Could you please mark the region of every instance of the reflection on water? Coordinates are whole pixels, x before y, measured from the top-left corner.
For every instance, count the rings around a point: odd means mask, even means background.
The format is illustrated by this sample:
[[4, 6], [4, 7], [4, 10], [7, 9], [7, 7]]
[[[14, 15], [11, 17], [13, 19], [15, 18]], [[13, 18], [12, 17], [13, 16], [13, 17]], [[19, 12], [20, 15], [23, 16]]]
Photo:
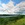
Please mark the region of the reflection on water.
[[12, 15], [2, 14], [4, 15], [0, 15], [0, 18], [12, 17], [18, 16], [16, 15]]

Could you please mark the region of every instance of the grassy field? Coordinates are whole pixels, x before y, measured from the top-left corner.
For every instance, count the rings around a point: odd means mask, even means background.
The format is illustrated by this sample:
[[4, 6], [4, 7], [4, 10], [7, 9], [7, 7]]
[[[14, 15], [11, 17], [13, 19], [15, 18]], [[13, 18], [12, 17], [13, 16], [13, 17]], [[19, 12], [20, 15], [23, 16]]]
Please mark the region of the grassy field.
[[23, 19], [16, 20], [16, 22], [11, 22], [6, 25], [25, 25], [25, 18], [21, 18]]
[[13, 17], [1, 18], [0, 19], [0, 25], [25, 25], [25, 15], [18, 15], [20, 16]]

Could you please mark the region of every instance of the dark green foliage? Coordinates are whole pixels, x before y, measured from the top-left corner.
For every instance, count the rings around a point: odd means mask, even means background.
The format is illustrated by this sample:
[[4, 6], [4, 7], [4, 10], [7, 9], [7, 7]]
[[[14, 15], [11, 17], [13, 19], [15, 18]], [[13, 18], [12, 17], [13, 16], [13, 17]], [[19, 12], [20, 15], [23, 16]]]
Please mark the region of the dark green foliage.
[[15, 21], [15, 23], [17, 19], [18, 20], [24, 17], [25, 17], [25, 15], [18, 15], [14, 17], [13, 17], [1, 18], [0, 19], [0, 23], [3, 24], [4, 22], [4, 25], [5, 25], [9, 22], [11, 21]]

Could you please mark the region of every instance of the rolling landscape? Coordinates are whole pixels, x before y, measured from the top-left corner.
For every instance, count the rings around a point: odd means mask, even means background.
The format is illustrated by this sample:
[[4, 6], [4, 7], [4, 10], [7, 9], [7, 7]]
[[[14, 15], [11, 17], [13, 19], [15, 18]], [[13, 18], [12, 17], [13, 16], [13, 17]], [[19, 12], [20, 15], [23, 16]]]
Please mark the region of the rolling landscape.
[[25, 25], [25, 15], [18, 15], [16, 16], [9, 17], [8, 15], [8, 17], [2, 16], [6, 18], [0, 18], [0, 25]]

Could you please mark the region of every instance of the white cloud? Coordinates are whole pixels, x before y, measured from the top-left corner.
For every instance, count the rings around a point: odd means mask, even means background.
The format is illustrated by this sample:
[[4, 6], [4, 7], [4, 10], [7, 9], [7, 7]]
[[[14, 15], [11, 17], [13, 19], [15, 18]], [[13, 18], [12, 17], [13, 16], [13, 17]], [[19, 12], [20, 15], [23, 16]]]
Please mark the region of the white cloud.
[[25, 8], [25, 2], [20, 2], [20, 3], [15, 6], [18, 6], [20, 9], [24, 10]]
[[24, 13], [25, 15], [25, 2], [23, 1], [21, 2], [15, 6], [19, 7], [19, 12], [22, 12], [22, 15]]
[[[14, 2], [10, 1], [9, 3], [6, 4], [2, 3], [2, 6], [3, 7], [2, 10], [4, 10], [4, 12], [8, 13], [8, 14], [14, 14], [14, 12], [19, 12], [19, 10], [23, 9], [22, 10], [25, 9], [25, 6], [24, 5], [25, 5], [25, 2], [21, 2], [19, 4], [16, 4], [16, 6], [14, 6]], [[24, 7], [23, 6], [24, 6]], [[19, 8], [20, 7], [20, 8]]]

